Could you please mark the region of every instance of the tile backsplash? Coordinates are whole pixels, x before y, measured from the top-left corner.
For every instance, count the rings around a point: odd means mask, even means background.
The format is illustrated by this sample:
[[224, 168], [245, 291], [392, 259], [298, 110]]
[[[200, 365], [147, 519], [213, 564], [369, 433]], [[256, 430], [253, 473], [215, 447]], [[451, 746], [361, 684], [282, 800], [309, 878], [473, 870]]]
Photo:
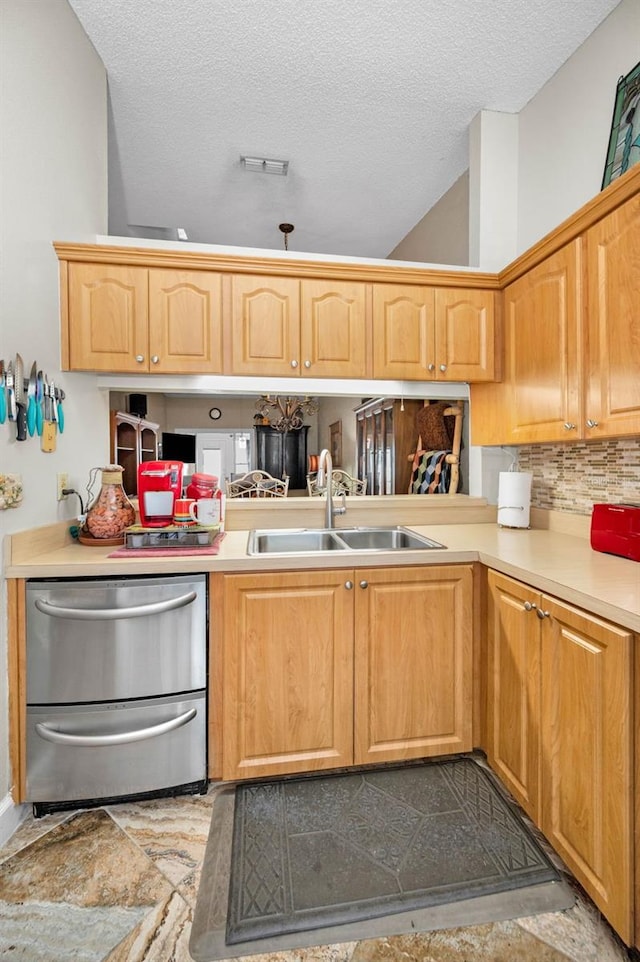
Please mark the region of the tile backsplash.
[[518, 470], [533, 472], [531, 506], [589, 516], [594, 503], [632, 502], [640, 505], [640, 437], [571, 444], [546, 444], [518, 447]]

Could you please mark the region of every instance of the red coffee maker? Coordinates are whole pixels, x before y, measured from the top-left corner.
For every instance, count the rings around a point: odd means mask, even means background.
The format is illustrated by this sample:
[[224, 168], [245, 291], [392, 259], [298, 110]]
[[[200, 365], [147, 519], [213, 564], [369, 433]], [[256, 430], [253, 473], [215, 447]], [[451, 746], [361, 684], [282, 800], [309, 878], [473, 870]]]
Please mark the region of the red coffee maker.
[[138, 490], [140, 522], [144, 527], [165, 527], [171, 524], [173, 520], [175, 498], [181, 497], [183, 463], [178, 461], [150, 461], [141, 463], [138, 467]]

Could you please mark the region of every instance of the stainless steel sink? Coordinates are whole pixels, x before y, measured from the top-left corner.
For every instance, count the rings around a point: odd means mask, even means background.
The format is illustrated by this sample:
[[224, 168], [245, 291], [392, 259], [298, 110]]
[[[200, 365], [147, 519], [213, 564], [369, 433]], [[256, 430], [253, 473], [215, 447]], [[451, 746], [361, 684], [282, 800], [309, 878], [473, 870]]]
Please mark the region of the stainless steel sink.
[[386, 551], [440, 549], [446, 546], [400, 526], [389, 527], [377, 526], [342, 529], [276, 529], [254, 530], [250, 532], [248, 547], [248, 555], [275, 554], [295, 554], [337, 551]]
[[418, 534], [400, 526], [394, 527], [363, 527], [348, 529], [342, 529], [337, 532], [339, 536], [351, 550], [377, 550], [382, 551], [436, 549], [444, 548], [445, 546], [426, 537]]
[[332, 531], [324, 529], [282, 529], [280, 530], [254, 530], [250, 532], [248, 551], [249, 555], [281, 553], [298, 553], [319, 552], [346, 549], [346, 545], [335, 537]]

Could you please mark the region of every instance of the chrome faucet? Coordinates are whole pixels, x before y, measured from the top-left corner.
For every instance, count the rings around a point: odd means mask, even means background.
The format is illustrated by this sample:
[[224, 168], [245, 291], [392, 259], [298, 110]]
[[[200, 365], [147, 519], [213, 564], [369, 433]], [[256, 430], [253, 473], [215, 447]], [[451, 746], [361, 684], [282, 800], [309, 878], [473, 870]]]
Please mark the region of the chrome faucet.
[[333, 470], [331, 454], [328, 449], [324, 448], [320, 453], [318, 460], [318, 467], [316, 479], [317, 488], [320, 492], [324, 491], [326, 496], [325, 519], [325, 527], [331, 530], [334, 526], [334, 517], [339, 514], [341, 515], [346, 513], [346, 499], [343, 491], [341, 495], [342, 499], [342, 506], [338, 508], [334, 508], [332, 494], [332, 474]]

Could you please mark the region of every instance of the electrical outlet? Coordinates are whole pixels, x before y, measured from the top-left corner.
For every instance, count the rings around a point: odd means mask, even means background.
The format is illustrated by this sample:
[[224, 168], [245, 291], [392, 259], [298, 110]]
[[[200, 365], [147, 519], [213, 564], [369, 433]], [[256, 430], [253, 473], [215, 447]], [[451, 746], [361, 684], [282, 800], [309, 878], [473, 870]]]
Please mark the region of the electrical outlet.
[[67, 496], [63, 494], [63, 490], [69, 488], [69, 476], [67, 472], [62, 472], [57, 474], [57, 500], [59, 501], [63, 500]]

